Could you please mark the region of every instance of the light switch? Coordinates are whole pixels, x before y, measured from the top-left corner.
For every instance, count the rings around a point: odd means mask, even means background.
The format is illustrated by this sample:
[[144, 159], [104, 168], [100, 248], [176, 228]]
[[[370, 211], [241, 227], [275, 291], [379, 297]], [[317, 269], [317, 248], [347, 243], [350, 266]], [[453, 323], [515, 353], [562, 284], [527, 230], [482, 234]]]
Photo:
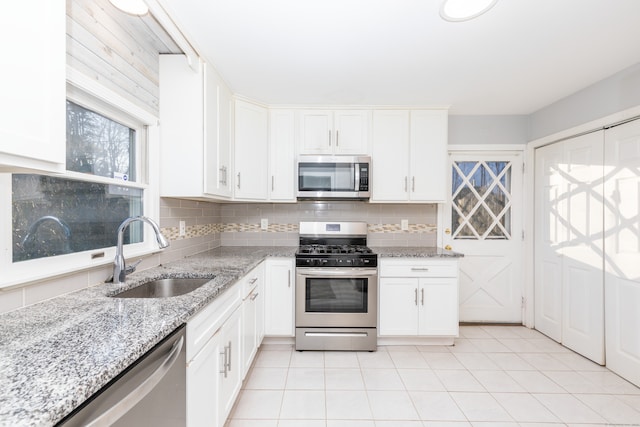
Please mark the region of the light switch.
[[268, 230], [268, 219], [264, 218], [262, 219], [261, 220], [261, 230]]
[[185, 236], [186, 234], [186, 225], [185, 221], [181, 220], [180, 222], [179, 220], [179, 236]]

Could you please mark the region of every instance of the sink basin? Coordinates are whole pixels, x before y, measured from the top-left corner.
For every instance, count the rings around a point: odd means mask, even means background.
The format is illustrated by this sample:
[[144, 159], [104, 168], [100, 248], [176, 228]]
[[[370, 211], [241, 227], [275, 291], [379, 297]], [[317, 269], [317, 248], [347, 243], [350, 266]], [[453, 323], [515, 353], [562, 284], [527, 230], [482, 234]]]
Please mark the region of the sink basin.
[[166, 278], [164, 279], [158, 279], [144, 283], [136, 287], [119, 293], [112, 296], [116, 298], [164, 298], [177, 296], [186, 294], [197, 289], [214, 278]]

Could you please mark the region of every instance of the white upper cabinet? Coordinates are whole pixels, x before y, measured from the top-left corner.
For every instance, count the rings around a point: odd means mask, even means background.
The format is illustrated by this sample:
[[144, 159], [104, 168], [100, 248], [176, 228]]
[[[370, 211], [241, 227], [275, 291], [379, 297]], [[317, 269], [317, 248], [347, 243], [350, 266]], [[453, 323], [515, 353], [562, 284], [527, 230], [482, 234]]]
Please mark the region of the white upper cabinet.
[[184, 55], [160, 55], [160, 93], [161, 168], [160, 195], [167, 197], [214, 198], [227, 198], [231, 197], [230, 128], [230, 111], [231, 93], [212, 67], [204, 62], [200, 63], [199, 71], [195, 72], [188, 64]]
[[295, 110], [276, 110], [270, 110], [270, 117], [269, 121], [270, 131], [270, 146], [269, 179], [268, 183], [269, 187], [269, 200], [276, 202], [292, 202], [296, 200], [295, 195]]
[[370, 153], [369, 142], [369, 131], [371, 119], [371, 110], [339, 110], [335, 111], [325, 110], [301, 110], [300, 115], [299, 154], [323, 154], [332, 155], [336, 154], [365, 155]]
[[235, 158], [235, 173], [234, 198], [241, 200], [267, 200], [268, 152], [268, 113], [266, 108], [248, 102], [237, 100], [235, 104], [235, 136], [234, 140]]
[[373, 192], [371, 200], [375, 202], [444, 202], [446, 198], [447, 133], [448, 119], [446, 110], [379, 110], [373, 112], [372, 187]]
[[2, 74], [0, 81], [0, 156], [0, 171], [18, 172], [31, 170], [52, 171], [63, 171], [65, 166], [65, 65], [66, 61], [65, 48], [65, 2], [61, 0], [38, 0], [34, 3], [21, 1], [5, 2], [0, 19], [0, 34], [3, 40], [3, 53], [0, 59]]

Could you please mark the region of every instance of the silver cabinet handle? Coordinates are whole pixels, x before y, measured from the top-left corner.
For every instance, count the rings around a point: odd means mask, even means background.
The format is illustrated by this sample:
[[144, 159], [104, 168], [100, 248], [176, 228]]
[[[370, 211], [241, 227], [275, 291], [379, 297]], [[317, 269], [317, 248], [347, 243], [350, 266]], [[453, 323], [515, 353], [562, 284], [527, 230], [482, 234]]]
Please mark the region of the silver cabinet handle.
[[291, 285], [291, 272], [292, 271], [288, 270], [288, 286], [290, 289]]
[[[231, 366], [232, 358], [232, 343], [230, 340], [229, 343], [227, 347], [228, 349], [228, 354], [227, 363], [225, 369], [226, 370], [231, 371], [232, 369], [232, 364]], [[226, 373], [225, 376], [226, 378]]]
[[408, 178], [409, 177], [405, 176], [405, 180], [404, 191], [407, 192], [408, 190]]
[[329, 135], [329, 147], [331, 147], [332, 134], [331, 130], [328, 131]]
[[429, 270], [429, 268], [423, 267], [413, 267], [412, 266], [411, 271], [417, 271], [428, 272]]
[[256, 301], [254, 300], [258, 297], [259, 293], [255, 293], [251, 298], [251, 301]]
[[241, 187], [241, 182], [240, 180], [241, 174], [242, 173], [238, 172], [237, 177], [237, 188], [240, 189]]
[[274, 176], [272, 175], [271, 183], [272, 191], [274, 191]]
[[424, 288], [422, 288], [421, 291], [421, 305], [424, 306]]
[[254, 284], [258, 279], [257, 277], [254, 278], [249, 281], [250, 284]]
[[86, 425], [88, 427], [96, 427], [110, 425], [115, 422], [128, 412], [154, 389], [171, 368], [181, 352], [184, 342], [184, 337], [180, 337], [180, 339], [174, 343], [168, 355], [155, 370], [132, 391], [117, 403]]
[[418, 289], [416, 288], [414, 289], [415, 293], [415, 300], [414, 300], [416, 307], [418, 304]]
[[219, 355], [223, 357], [222, 368], [222, 370], [218, 370], [220, 374], [224, 374], [225, 378], [227, 377], [227, 372], [226, 368], [227, 362], [227, 354], [226, 347], [225, 347], [223, 352], [220, 352]]
[[415, 176], [413, 176], [412, 179], [412, 192], [415, 192]]
[[339, 145], [339, 132], [340, 131], [336, 130], [336, 144], [335, 144], [337, 148]]

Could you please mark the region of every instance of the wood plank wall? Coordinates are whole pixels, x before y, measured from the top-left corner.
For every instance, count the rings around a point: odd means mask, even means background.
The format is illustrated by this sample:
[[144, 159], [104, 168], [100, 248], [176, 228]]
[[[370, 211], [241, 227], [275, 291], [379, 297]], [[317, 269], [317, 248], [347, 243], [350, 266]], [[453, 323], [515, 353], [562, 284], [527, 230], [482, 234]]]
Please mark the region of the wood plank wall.
[[105, 86], [152, 114], [159, 116], [158, 57], [159, 53], [182, 53], [179, 48], [151, 15], [136, 17], [125, 14], [111, 5], [108, 0], [66, 0], [67, 18], [67, 65], [96, 80]]

